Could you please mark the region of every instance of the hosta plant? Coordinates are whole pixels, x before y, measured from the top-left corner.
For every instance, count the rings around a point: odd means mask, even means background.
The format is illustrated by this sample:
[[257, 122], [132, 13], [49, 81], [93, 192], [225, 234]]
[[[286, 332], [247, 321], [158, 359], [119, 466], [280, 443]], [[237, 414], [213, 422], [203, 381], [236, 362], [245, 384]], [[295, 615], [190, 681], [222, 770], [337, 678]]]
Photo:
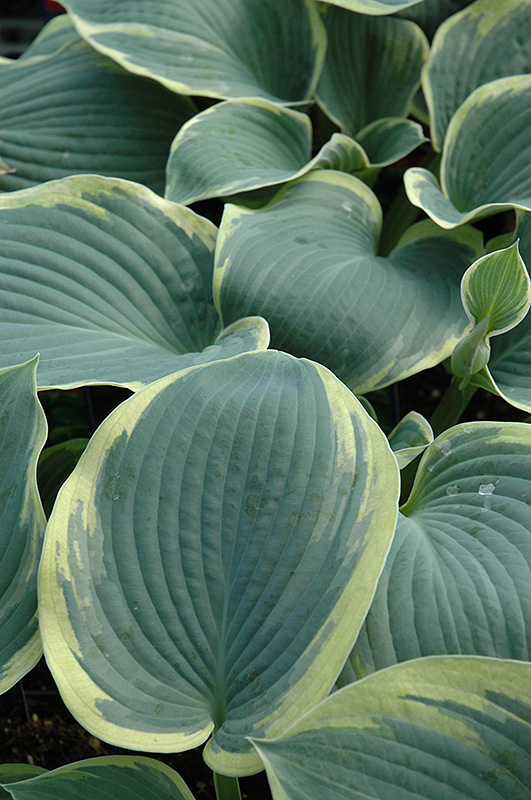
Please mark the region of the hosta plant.
[[[531, 217], [531, 0], [117, 0], [67, 0], [66, 13], [47, 25], [20, 59], [0, 59], [0, 661], [0, 691], [10, 690], [44, 656], [67, 708], [95, 738], [123, 749], [166, 755], [202, 746], [218, 800], [240, 798], [238, 778], [265, 771], [272, 799], [484, 800], [531, 798], [531, 394]], [[76, 762], [48, 772], [34, 765], [0, 765], [0, 797], [21, 800], [107, 796], [195, 800], [182, 778], [159, 759], [122, 754]], [[100, 385], [128, 391], [88, 440], [75, 432], [56, 442], [52, 406], [58, 391]], [[472, 397], [498, 397], [496, 420], [472, 419], [465, 411]], [[423, 403], [423, 386], [447, 383], [433, 414]]]

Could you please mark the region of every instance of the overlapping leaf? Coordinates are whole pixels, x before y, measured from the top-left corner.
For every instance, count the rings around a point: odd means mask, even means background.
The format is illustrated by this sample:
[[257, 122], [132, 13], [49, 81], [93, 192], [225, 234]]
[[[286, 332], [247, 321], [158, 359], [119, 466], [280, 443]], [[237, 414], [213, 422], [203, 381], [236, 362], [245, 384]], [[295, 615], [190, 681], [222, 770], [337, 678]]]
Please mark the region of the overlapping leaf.
[[508, 208], [531, 210], [531, 139], [529, 132], [531, 125], [531, 74], [504, 78], [486, 84], [475, 90], [459, 108], [449, 124], [442, 153], [440, 188], [433, 174], [422, 168], [411, 168], [405, 174], [404, 179], [407, 193], [412, 204], [421, 208], [439, 225], [445, 228], [451, 228]]
[[214, 285], [215, 301], [226, 324], [244, 314], [260, 314], [270, 322], [274, 346], [324, 363], [358, 393], [364, 393], [431, 366], [450, 355], [468, 323], [460, 303], [459, 286], [463, 273], [478, 252], [477, 232], [462, 230], [463, 236], [449, 236], [429, 222], [412, 228], [387, 259], [376, 255], [382, 211], [374, 194], [359, 179], [337, 172], [314, 172], [282, 189], [265, 209], [254, 211], [226, 205], [218, 239]]
[[[359, 676], [408, 659], [435, 654], [471, 654], [531, 661], [531, 596], [528, 588], [531, 582], [531, 426], [523, 423], [476, 422], [458, 425], [443, 434], [425, 451], [411, 496], [401, 511], [393, 544], [368, 617], [349, 660], [354, 673]], [[347, 669], [342, 680], [350, 680], [351, 672]]]
[[430, 41], [441, 23], [446, 19], [472, 3], [474, 0], [424, 0], [424, 1], [399, 12], [397, 16], [413, 21], [419, 25], [429, 38]]
[[358, 142], [343, 134], [335, 133], [315, 157], [311, 157], [311, 124], [308, 116], [279, 106], [268, 101], [255, 99], [243, 101], [226, 101], [209, 108], [186, 123], [173, 142], [167, 168], [166, 198], [170, 200], [186, 204], [201, 199], [250, 191], [290, 181], [316, 168], [335, 169], [351, 172], [378, 168], [405, 156], [425, 140], [420, 126], [408, 120], [390, 119], [378, 121], [362, 131]]
[[389, 435], [389, 443], [397, 459], [398, 464], [401, 470], [423, 452], [426, 448], [433, 440], [433, 431], [427, 420], [418, 412], [412, 411], [407, 414], [395, 427]]
[[261, 97], [288, 104], [303, 102], [312, 95], [322, 64], [326, 41], [317, 6], [312, 0], [255, 0], [162, 0], [156, 4], [147, 4], [141, 0], [110, 4], [105, 0], [69, 0], [66, 5], [79, 32], [96, 48], [132, 72], [155, 79], [174, 91], [184, 94], [203, 95], [216, 98]]
[[194, 800], [193, 796], [184, 782], [176, 772], [160, 761], [140, 756], [110, 756], [90, 759], [73, 763], [48, 772], [39, 770], [40, 774], [26, 777], [23, 770], [17, 779], [13, 781], [13, 775], [7, 774], [8, 781], [3, 782], [6, 776], [0, 767], [0, 791], [14, 800], [76, 800], [81, 796], [86, 800], [101, 800], [102, 796], [110, 800], [121, 800], [125, 797], [140, 797], [144, 800]]
[[57, 30], [37, 40], [23, 59], [0, 64], [0, 155], [11, 171], [0, 177], [0, 191], [11, 191], [77, 173], [96, 173], [140, 181], [159, 193], [163, 192], [165, 167], [172, 139], [183, 123], [195, 113], [194, 104], [187, 98], [180, 98], [152, 82], [131, 75], [87, 45], [69, 24], [52, 22], [50, 26]]
[[216, 338], [218, 322], [211, 295], [215, 226], [189, 210], [165, 201], [141, 185], [97, 176], [76, 176], [0, 197], [0, 368], [40, 353], [38, 386], [63, 388], [96, 383], [113, 383], [134, 389], [183, 367], [268, 346], [267, 324], [262, 320], [240, 321]]
[[[473, 383], [501, 396], [513, 406], [531, 412], [531, 319], [528, 312], [517, 326], [491, 340], [491, 356], [486, 368], [473, 376]], [[522, 213], [517, 228], [516, 237], [519, 242], [519, 249], [525, 262], [531, 263], [531, 215]], [[527, 284], [521, 295], [529, 300], [529, 288]], [[518, 299], [513, 291], [512, 300], [517, 303]]]
[[46, 421], [36, 395], [35, 380], [36, 363], [34, 361], [8, 369], [0, 370], [0, 693], [5, 692], [36, 664], [42, 653], [37, 620], [37, 575], [43, 534], [46, 522], [36, 486], [36, 461], [46, 438]]
[[397, 466], [383, 435], [349, 391], [325, 367], [268, 350], [192, 368], [154, 383], [125, 402], [101, 425], [57, 499], [49, 524], [40, 575], [41, 626], [46, 656], [65, 701], [79, 721], [99, 738], [125, 746], [160, 752], [182, 750], [201, 744], [215, 730], [204, 756], [215, 771], [228, 775], [253, 773], [262, 767], [247, 737], [279, 734], [329, 691], [353, 643], [370, 602], [392, 538], [398, 493]]
[[379, 672], [333, 694], [276, 741], [254, 741], [263, 760], [275, 800], [361, 800], [367, 798], [386, 800], [527, 800], [531, 797], [531, 665], [504, 660], [454, 657], [420, 659]]
[[432, 140], [436, 149], [441, 150], [448, 125], [453, 114], [472, 92], [479, 86], [505, 76], [530, 73], [531, 67], [531, 6], [528, 0], [478, 0], [440, 26], [434, 39], [429, 60], [423, 71], [423, 89], [430, 111]]
[[378, 18], [352, 13], [342, 8], [330, 7], [324, 17], [328, 40], [326, 56], [316, 95], [319, 103], [328, 116], [346, 133], [353, 136], [370, 123], [385, 117], [405, 117], [408, 113], [411, 100], [420, 83], [422, 64], [428, 53], [428, 43], [422, 31], [413, 23], [392, 17]]

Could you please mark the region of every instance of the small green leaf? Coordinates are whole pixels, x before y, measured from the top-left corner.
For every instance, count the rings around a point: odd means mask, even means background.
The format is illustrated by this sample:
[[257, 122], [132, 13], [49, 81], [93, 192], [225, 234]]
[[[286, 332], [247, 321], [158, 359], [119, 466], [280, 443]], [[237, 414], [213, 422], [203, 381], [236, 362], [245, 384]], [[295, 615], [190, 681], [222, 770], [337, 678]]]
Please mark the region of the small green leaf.
[[406, 466], [425, 450], [425, 449], [433, 440], [433, 432], [429, 423], [422, 415], [412, 410], [396, 425], [389, 435], [388, 440], [397, 460], [400, 470]]
[[[487, 316], [474, 326], [471, 332], [466, 336], [456, 346], [451, 357], [451, 372], [457, 377], [465, 378], [479, 372], [487, 365], [490, 358], [490, 346], [487, 340], [487, 335], [491, 317]], [[460, 388], [464, 388], [465, 384], [461, 383]]]
[[527, 315], [531, 302], [531, 284], [525, 264], [521, 256], [516, 242], [508, 248], [489, 253], [476, 261], [464, 274], [461, 286], [462, 303], [469, 318], [475, 324], [489, 316], [489, 321], [486, 333], [489, 336], [495, 336], [505, 332], [516, 326]]

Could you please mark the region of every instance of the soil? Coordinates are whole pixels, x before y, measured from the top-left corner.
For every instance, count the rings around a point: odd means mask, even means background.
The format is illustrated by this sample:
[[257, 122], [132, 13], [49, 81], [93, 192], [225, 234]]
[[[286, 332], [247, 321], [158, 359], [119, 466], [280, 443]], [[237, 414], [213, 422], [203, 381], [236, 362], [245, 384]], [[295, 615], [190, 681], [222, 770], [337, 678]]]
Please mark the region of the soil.
[[[0, 698], [0, 764], [13, 763], [29, 763], [51, 770], [72, 762], [107, 755], [132, 755], [133, 751], [115, 747], [101, 741], [82, 728], [72, 716], [62, 701], [44, 659], [18, 684]], [[211, 770], [203, 761], [201, 747], [194, 750], [173, 754], [135, 753], [161, 760], [175, 770], [185, 781], [196, 800], [214, 800], [215, 794]], [[264, 772], [257, 775], [239, 779], [243, 800], [271, 800], [271, 794]]]

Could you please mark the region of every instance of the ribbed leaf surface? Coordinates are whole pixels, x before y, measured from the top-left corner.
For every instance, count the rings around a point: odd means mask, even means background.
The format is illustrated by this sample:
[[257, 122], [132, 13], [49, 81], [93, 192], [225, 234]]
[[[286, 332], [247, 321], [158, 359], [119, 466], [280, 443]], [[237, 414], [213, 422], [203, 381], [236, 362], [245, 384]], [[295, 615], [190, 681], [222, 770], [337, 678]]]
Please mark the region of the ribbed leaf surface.
[[[31, 778], [3, 784], [7, 794], [15, 800], [77, 800], [81, 797], [85, 800], [123, 800], [124, 797], [139, 798], [143, 800], [194, 800], [193, 796], [184, 782], [176, 772], [162, 762], [149, 758], [138, 756], [114, 756], [89, 759], [73, 763]], [[2, 784], [2, 774], [0, 770], [0, 787]]]
[[47, 429], [44, 414], [36, 396], [35, 379], [36, 361], [0, 371], [0, 693], [7, 691], [36, 664], [42, 653], [37, 620], [37, 576], [43, 535], [46, 522], [36, 485], [36, 461], [46, 439]]
[[314, 169], [335, 169], [348, 172], [376, 169], [402, 158], [426, 140], [419, 125], [408, 120], [392, 119], [379, 120], [361, 131], [358, 142], [341, 133], [335, 133], [312, 159], [311, 124], [308, 116], [263, 100], [227, 101], [214, 105], [185, 124], [173, 142], [167, 168], [166, 199], [186, 204], [197, 200], [246, 192], [291, 181]]
[[242, 321], [216, 342], [217, 319], [211, 295], [215, 226], [189, 210], [166, 201], [138, 184], [95, 176], [76, 176], [0, 197], [0, 366], [10, 365], [17, 358], [41, 354], [37, 379], [39, 387], [69, 387], [95, 383], [119, 384], [134, 389], [188, 365], [226, 357], [245, 350], [267, 346], [267, 327], [263, 321]]
[[183, 123], [194, 114], [195, 107], [189, 99], [177, 97], [153, 82], [133, 76], [83, 42], [72, 27], [62, 24], [56, 33], [38, 40], [23, 59], [0, 64], [0, 156], [14, 172], [0, 176], [0, 192], [22, 189], [38, 183], [80, 173], [96, 173], [137, 181], [163, 193], [165, 167], [172, 139]]
[[455, 657], [435, 657], [410, 662], [377, 673], [333, 694], [276, 741], [255, 741], [267, 771], [274, 800], [444, 800], [528, 800], [531, 796], [531, 665], [495, 659]]
[[406, 117], [409, 111], [410, 102], [420, 82], [422, 64], [428, 53], [428, 44], [422, 31], [413, 23], [391, 17], [379, 18], [355, 14], [342, 8], [330, 7], [324, 17], [328, 40], [325, 62], [317, 89], [317, 100], [328, 116], [347, 134], [354, 135], [371, 122], [386, 117]]
[[426, 0], [322, 0], [323, 2], [349, 10], [360, 14], [375, 15], [386, 15], [391, 14], [419, 3], [426, 2]]
[[431, 41], [440, 24], [446, 19], [472, 3], [474, 0], [424, 0], [424, 1], [399, 12], [397, 16], [413, 21], [419, 25]]
[[381, 432], [346, 388], [325, 368], [272, 350], [208, 364], [162, 379], [126, 401], [100, 426], [58, 498], [51, 516], [40, 575], [40, 608], [45, 652], [63, 698], [80, 723], [100, 738], [127, 747], [160, 752], [182, 750], [201, 744], [216, 729], [204, 756], [217, 773], [246, 775], [261, 768], [247, 736], [270, 736], [283, 730], [328, 693], [349, 651], [372, 598], [394, 530], [398, 487], [396, 463]]
[[316, 4], [311, 0], [214, 0], [163, 0], [148, 4], [141, 0], [130, 0], [126, 3], [109, 3], [105, 0], [69, 0], [67, 5], [78, 31], [95, 47], [132, 72], [153, 78], [172, 90], [180, 93], [222, 98], [261, 97], [287, 104], [302, 102], [311, 96], [322, 64], [326, 40]]
[[531, 125], [531, 74], [504, 78], [485, 84], [472, 93], [453, 116], [447, 131], [442, 154], [441, 169], [441, 187], [430, 172], [421, 168], [410, 168], [404, 177], [407, 194], [412, 204], [421, 208], [441, 227], [451, 228], [508, 208], [531, 210], [531, 139], [529, 132]]
[[531, 433], [530, 426], [522, 423], [475, 422], [459, 425], [445, 432], [425, 451], [410, 499], [401, 511], [393, 545], [363, 630], [349, 659], [355, 673], [359, 675], [413, 658], [435, 654], [471, 654], [531, 661]]
[[358, 179], [335, 171], [312, 173], [282, 189], [265, 209], [254, 211], [226, 205], [218, 239], [214, 285], [215, 300], [226, 323], [244, 314], [260, 314], [270, 322], [274, 346], [324, 363], [359, 394], [385, 385], [435, 364], [450, 354], [468, 323], [460, 302], [459, 286], [463, 272], [474, 259], [478, 239], [469, 229], [463, 237], [450, 237], [430, 223], [412, 228], [388, 258], [376, 256], [381, 214], [379, 203], [370, 189]]
[[529, 0], [479, 0], [449, 19], [437, 31], [423, 75], [423, 89], [430, 110], [432, 139], [436, 149], [441, 151], [448, 125], [453, 114], [472, 92], [481, 85], [505, 76], [530, 73], [531, 69], [531, 8]]

